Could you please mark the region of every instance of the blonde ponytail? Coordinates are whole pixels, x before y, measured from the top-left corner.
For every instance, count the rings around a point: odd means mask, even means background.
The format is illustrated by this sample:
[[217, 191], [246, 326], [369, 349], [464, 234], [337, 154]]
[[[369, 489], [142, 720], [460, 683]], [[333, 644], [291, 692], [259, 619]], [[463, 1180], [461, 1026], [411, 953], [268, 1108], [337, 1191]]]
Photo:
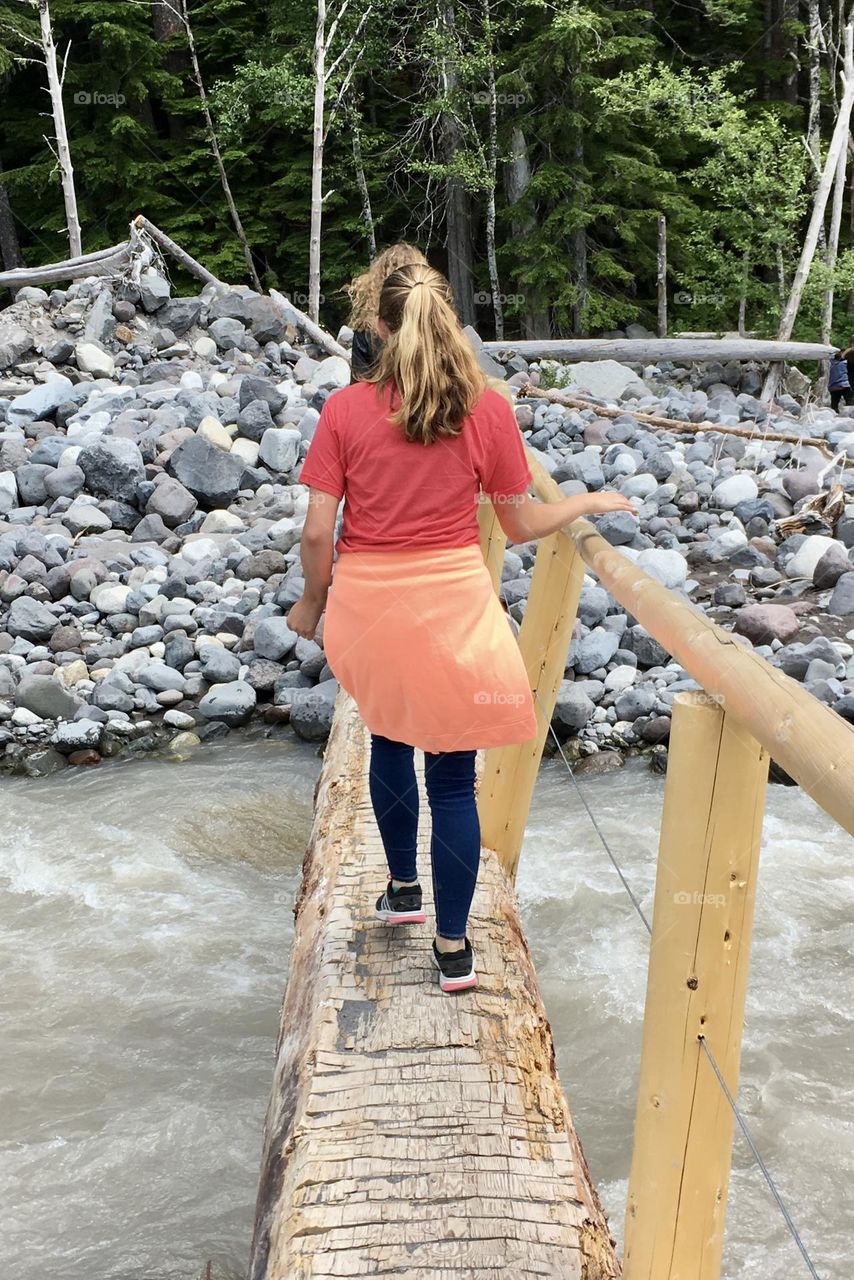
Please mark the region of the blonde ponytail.
[[485, 379], [472, 347], [462, 331], [455, 312], [448, 280], [427, 264], [413, 264], [398, 269], [386, 279], [379, 297], [379, 315], [390, 331], [373, 374], [366, 380], [379, 384], [390, 384], [400, 398], [391, 420], [401, 427], [408, 440], [428, 444], [443, 436], [457, 436], [485, 388]]

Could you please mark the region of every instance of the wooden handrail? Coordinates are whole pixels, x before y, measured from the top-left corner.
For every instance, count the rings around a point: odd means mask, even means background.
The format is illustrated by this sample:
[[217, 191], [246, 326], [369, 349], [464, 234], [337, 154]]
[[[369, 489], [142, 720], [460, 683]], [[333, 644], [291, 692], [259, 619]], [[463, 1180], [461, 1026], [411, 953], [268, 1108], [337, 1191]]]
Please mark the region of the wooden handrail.
[[[772, 757], [842, 828], [854, 835], [854, 728], [800, 685], [654, 579], [609, 544], [586, 519], [578, 519], [566, 528], [582, 557], [611, 595], [665, 648], [722, 708], [733, 715], [766, 749]], [[535, 495], [546, 503], [564, 498], [561, 490], [532, 451], [527, 451]]]

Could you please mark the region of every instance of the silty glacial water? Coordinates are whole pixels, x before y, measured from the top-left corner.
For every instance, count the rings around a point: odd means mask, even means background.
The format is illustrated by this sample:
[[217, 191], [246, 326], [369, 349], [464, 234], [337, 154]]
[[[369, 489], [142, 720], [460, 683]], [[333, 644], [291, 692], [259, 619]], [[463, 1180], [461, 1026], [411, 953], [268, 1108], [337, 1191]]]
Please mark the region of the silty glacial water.
[[[0, 1056], [0, 1195], [5, 1208], [0, 1234], [0, 1257], [17, 1280], [197, 1280], [209, 1259], [213, 1280], [245, 1275], [273, 1050], [292, 934], [292, 905], [310, 822], [317, 753], [294, 740], [231, 739], [179, 764], [151, 758], [43, 780], [4, 779], [0, 853]], [[854, 1230], [854, 1093], [851, 1086], [854, 869], [851, 840], [796, 790], [771, 787], [758, 892], [740, 1098], [751, 1124], [824, 1280], [845, 1280]], [[647, 937], [559, 761], [545, 763], [541, 773], [518, 881], [519, 902], [557, 1041], [559, 1066], [592, 1171], [618, 1238], [622, 1232], [643, 1010]], [[807, 1273], [765, 1185], [737, 1134], [724, 1271], [727, 1280], [793, 1280]], [[619, 772], [580, 783], [646, 912], [650, 914], [663, 781], [638, 761]]]

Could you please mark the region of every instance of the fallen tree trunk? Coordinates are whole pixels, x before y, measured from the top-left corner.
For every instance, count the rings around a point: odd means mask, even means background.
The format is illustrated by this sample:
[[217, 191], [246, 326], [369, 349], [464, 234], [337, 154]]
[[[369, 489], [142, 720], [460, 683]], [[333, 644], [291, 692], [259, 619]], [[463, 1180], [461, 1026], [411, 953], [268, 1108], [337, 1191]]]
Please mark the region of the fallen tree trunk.
[[131, 260], [132, 248], [130, 240], [117, 245], [92, 253], [39, 267], [14, 269], [0, 273], [0, 287], [18, 289], [27, 286], [40, 286], [63, 280], [72, 280], [89, 276], [114, 274]]
[[728, 426], [709, 421], [691, 422], [633, 410], [627, 407], [618, 408], [601, 404], [592, 399], [565, 394], [555, 390], [542, 390], [527, 382], [519, 388], [518, 393], [521, 398], [544, 398], [568, 407], [595, 410], [600, 416], [615, 418], [629, 412], [636, 421], [661, 429], [679, 432], [713, 432], [757, 440], [764, 440], [814, 446], [829, 457], [833, 457], [824, 440], [794, 433], [766, 432], [756, 428], [752, 429]]
[[309, 338], [331, 354], [338, 356], [350, 362], [350, 352], [345, 348], [276, 289], [270, 288], [270, 296], [279, 308], [283, 316], [287, 321], [303, 331]]
[[661, 339], [580, 339], [493, 341], [484, 342], [483, 347], [490, 355], [517, 354], [529, 359], [554, 359], [571, 361], [612, 359], [640, 363], [668, 360], [702, 362], [736, 360], [784, 361], [829, 359], [837, 349], [826, 344], [748, 339], [667, 338]]
[[152, 223], [143, 215], [139, 214], [134, 219], [131, 226], [140, 232], [146, 233], [157, 245], [168, 253], [191, 274], [205, 283], [221, 284], [220, 280], [183, 249], [164, 232]]
[[[510, 883], [493, 851], [485, 849], [471, 913], [482, 981], [471, 999], [440, 996], [426, 944], [371, 919], [372, 901], [386, 880], [386, 862], [367, 793], [368, 735], [351, 699], [341, 693], [316, 793], [314, 825], [295, 909], [294, 940], [276, 1054], [273, 1090], [267, 1115], [249, 1280], [310, 1280], [389, 1276], [564, 1277], [568, 1280], [610, 1280], [620, 1274], [618, 1262], [556, 1071], [553, 1040]], [[433, 909], [428, 875], [424, 887], [427, 910]]]

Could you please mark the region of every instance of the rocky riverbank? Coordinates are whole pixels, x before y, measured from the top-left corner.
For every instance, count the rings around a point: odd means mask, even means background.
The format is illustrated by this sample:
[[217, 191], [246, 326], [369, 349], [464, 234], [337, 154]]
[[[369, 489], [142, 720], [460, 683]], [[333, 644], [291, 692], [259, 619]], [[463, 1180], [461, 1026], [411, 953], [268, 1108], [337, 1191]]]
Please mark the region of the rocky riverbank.
[[[284, 617], [302, 590], [298, 543], [308, 501], [298, 473], [325, 398], [350, 380], [346, 360], [298, 345], [298, 334], [271, 300], [245, 290], [208, 285], [197, 298], [171, 297], [166, 279], [150, 268], [136, 286], [83, 280], [66, 290], [24, 290], [0, 316], [0, 767], [37, 774], [96, 762], [105, 756], [164, 747], [180, 752], [255, 719], [287, 726], [309, 742], [326, 739], [337, 685], [319, 644], [292, 634]], [[854, 720], [854, 487], [854, 421], [783, 397], [773, 417], [755, 400], [759, 371], [743, 365], [630, 369], [613, 363], [542, 369], [512, 356], [499, 370], [513, 384], [546, 381], [593, 393], [616, 417], [530, 398], [517, 401], [517, 417], [529, 443], [567, 494], [614, 484], [636, 500], [638, 519], [614, 514], [598, 521], [602, 534], [657, 578], [697, 603], [848, 719]], [[580, 757], [666, 743], [672, 694], [693, 684], [656, 642], [591, 579], [586, 584], [554, 720], [555, 733]], [[525, 613], [535, 546], [507, 550], [502, 591], [512, 616]], [[654, 429], [634, 415], [650, 412], [689, 423], [761, 424], [762, 438]], [[843, 489], [832, 511], [793, 534], [780, 525], [834, 483]], [[774, 439], [793, 432], [824, 440], [828, 451]]]

